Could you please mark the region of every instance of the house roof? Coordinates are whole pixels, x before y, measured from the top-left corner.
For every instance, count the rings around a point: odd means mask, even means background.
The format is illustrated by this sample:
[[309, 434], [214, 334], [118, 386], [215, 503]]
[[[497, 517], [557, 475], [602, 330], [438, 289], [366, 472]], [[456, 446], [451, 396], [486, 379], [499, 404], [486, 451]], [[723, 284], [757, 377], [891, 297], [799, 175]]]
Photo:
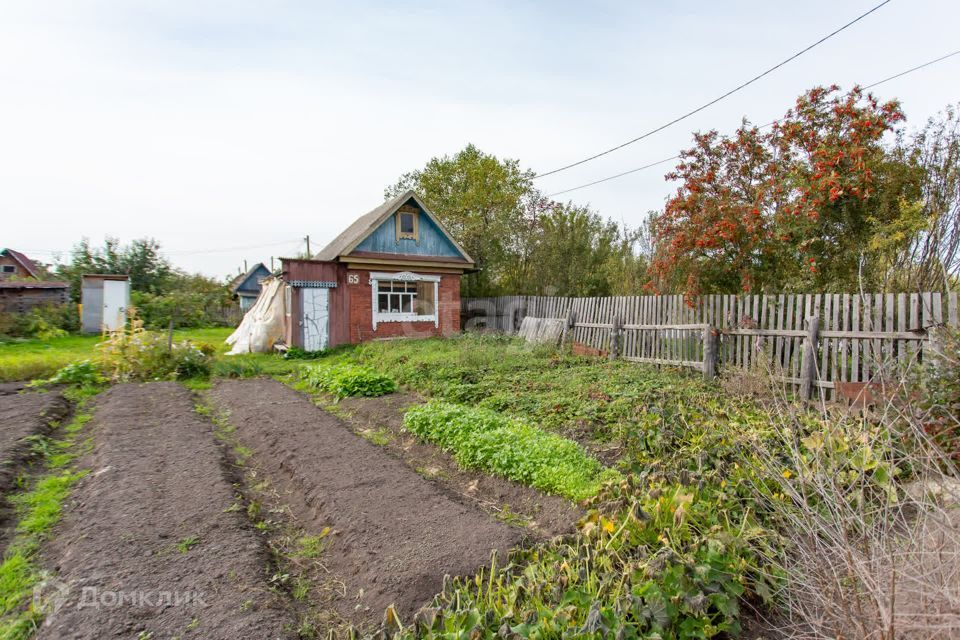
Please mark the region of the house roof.
[[[454, 238], [446, 228], [424, 204], [413, 190], [408, 190], [358, 218], [353, 223], [313, 257], [313, 259], [323, 261], [335, 261], [348, 254], [387, 219], [409, 200], [413, 199], [424, 213], [435, 223], [440, 230], [452, 243], [464, 258], [463, 262], [473, 265], [474, 261]], [[392, 255], [391, 258], [401, 257]], [[453, 262], [459, 260], [447, 260]]]
[[[269, 271], [262, 262], [253, 265], [246, 273], [236, 276], [229, 284], [229, 289], [232, 294], [237, 294], [239, 289], [244, 288], [243, 285], [259, 271], [261, 270], [266, 271], [269, 275]], [[257, 289], [259, 289], [259, 283], [257, 283]]]
[[65, 289], [69, 287], [68, 282], [52, 281], [36, 281], [14, 280], [0, 280], [0, 289]]
[[35, 278], [40, 278], [41, 275], [35, 263], [22, 253], [8, 248], [0, 250], [0, 256], [5, 256], [9, 257], [21, 265], [22, 268], [27, 271], [28, 275]]

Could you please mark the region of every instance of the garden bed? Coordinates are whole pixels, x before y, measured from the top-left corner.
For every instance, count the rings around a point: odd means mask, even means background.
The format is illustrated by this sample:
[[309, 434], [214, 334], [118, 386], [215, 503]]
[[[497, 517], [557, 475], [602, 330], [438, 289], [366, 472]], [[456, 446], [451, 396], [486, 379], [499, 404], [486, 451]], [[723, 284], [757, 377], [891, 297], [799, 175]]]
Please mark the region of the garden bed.
[[385, 608], [393, 604], [403, 620], [409, 621], [418, 608], [429, 603], [443, 585], [444, 576], [468, 575], [489, 563], [493, 550], [502, 555], [523, 541], [525, 531], [494, 519], [476, 507], [475, 502], [426, 479], [388, 452], [353, 433], [341, 420], [313, 405], [310, 399], [278, 382], [265, 379], [218, 382], [209, 394], [214, 406], [226, 412], [239, 442], [251, 450], [251, 460], [262, 468], [305, 530], [315, 536], [330, 527], [321, 561], [344, 584], [343, 592], [329, 602], [344, 618], [367, 628], [382, 621]]
[[58, 574], [57, 606], [37, 635], [41, 638], [89, 637], [162, 638], [194, 635], [205, 638], [291, 638], [292, 621], [283, 599], [269, 584], [269, 559], [255, 531], [237, 505], [231, 479], [212, 435], [212, 426], [194, 413], [192, 395], [176, 383], [120, 384], [99, 396], [91, 426], [95, 447], [79, 463], [91, 472], [74, 487], [71, 504], [44, 551], [45, 563]]

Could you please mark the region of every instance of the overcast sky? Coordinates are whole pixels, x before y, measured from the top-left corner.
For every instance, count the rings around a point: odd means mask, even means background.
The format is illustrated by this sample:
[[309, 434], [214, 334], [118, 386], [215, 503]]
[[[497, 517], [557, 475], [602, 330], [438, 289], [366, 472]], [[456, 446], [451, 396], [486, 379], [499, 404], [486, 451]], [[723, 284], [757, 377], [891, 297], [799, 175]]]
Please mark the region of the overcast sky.
[[[881, 0], [626, 2], [272, 2], [1, 0], [0, 13], [0, 243], [46, 262], [84, 236], [99, 244], [107, 233], [125, 241], [144, 236], [157, 237], [176, 266], [217, 276], [235, 272], [240, 264], [298, 252], [307, 233], [318, 249], [356, 217], [381, 203], [384, 187], [436, 155], [452, 154], [471, 141], [485, 152], [516, 159], [536, 171], [550, 170], [641, 134], [721, 94], [799, 50], [874, 6]], [[960, 3], [955, 0], [894, 0], [854, 26], [734, 96], [669, 129], [601, 159], [537, 181], [547, 194], [668, 157], [689, 145], [692, 130], [733, 130], [743, 115], [761, 125], [781, 115], [801, 91], [816, 84], [868, 84], [959, 48]], [[563, 196], [635, 226], [670, 193], [663, 166]], [[901, 98], [912, 128], [960, 98], [959, 56], [876, 88], [878, 96]]]

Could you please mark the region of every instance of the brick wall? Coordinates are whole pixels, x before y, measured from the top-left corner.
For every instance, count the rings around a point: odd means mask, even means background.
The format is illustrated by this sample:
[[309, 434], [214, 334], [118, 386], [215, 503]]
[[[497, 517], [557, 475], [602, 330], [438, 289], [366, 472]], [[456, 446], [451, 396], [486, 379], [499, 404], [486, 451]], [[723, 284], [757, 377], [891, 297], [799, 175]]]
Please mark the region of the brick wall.
[[[370, 271], [350, 269], [347, 273], [349, 296], [349, 328], [350, 342], [355, 343], [381, 338], [404, 337], [428, 337], [438, 335], [450, 335], [460, 331], [460, 276], [456, 274], [441, 274], [441, 280], [439, 284], [439, 328], [432, 322], [380, 322], [375, 331], [373, 327], [373, 316], [371, 283], [369, 283]], [[357, 283], [349, 283], [353, 275], [357, 276]], [[428, 274], [428, 272], [418, 270], [417, 273]]]

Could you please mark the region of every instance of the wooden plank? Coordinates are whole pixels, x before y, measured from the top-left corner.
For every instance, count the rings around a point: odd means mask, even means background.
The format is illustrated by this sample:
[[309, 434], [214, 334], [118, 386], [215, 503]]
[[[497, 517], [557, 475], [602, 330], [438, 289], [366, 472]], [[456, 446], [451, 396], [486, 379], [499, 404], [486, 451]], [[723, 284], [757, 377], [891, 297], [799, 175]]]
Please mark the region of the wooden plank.
[[[916, 293], [910, 293], [909, 316], [909, 330], [918, 330], [922, 329], [920, 318], [920, 296]], [[919, 340], [909, 342], [908, 352], [911, 363], [916, 361], [919, 355], [920, 349], [920, 344]]]
[[[908, 327], [907, 310], [907, 302], [905, 293], [900, 293], [896, 295], [896, 305], [897, 327], [898, 332], [905, 333]], [[908, 364], [908, 356], [906, 352], [907, 341], [902, 339], [895, 339], [895, 347], [898, 372], [898, 376], [904, 373]]]
[[[857, 383], [860, 379], [860, 341], [852, 338], [849, 343], [851, 351], [851, 370], [850, 381]], [[858, 294], [851, 297], [851, 330], [855, 332], [859, 331], [861, 327], [860, 312], [861, 300]]]
[[[830, 379], [829, 358], [830, 353], [831, 339], [820, 339], [820, 354], [819, 379]], [[825, 294], [822, 297], [823, 313], [820, 328], [829, 330], [835, 327], [831, 324], [832, 316], [832, 306], [833, 298], [831, 294]]]
[[[882, 341], [875, 338], [873, 342], [874, 363], [875, 369], [875, 376], [881, 379], [885, 370], [886, 362]], [[874, 325], [873, 331], [883, 331], [883, 320], [885, 315], [883, 307], [884, 297], [882, 294], [874, 294], [874, 315], [873, 319]]]
[[[867, 339], [860, 340], [862, 351], [862, 366], [861, 379], [864, 381], [871, 381], [873, 377], [873, 356], [872, 343]], [[863, 308], [862, 321], [862, 328], [864, 332], [872, 332], [874, 329], [873, 314], [873, 301], [872, 294], [862, 294], [861, 299]]]
[[[884, 296], [884, 322], [883, 331], [892, 333], [896, 330], [895, 319], [895, 312], [896, 310], [894, 294], [889, 293]], [[884, 357], [884, 361], [889, 375], [895, 375], [896, 363], [895, 342], [893, 338], [889, 338], [883, 342]]]
[[[925, 292], [920, 294], [921, 302], [921, 326], [925, 329], [929, 330], [933, 323], [932, 314], [932, 298], [930, 292]], [[921, 358], [925, 359], [929, 357], [930, 353], [928, 340], [921, 341]]]

